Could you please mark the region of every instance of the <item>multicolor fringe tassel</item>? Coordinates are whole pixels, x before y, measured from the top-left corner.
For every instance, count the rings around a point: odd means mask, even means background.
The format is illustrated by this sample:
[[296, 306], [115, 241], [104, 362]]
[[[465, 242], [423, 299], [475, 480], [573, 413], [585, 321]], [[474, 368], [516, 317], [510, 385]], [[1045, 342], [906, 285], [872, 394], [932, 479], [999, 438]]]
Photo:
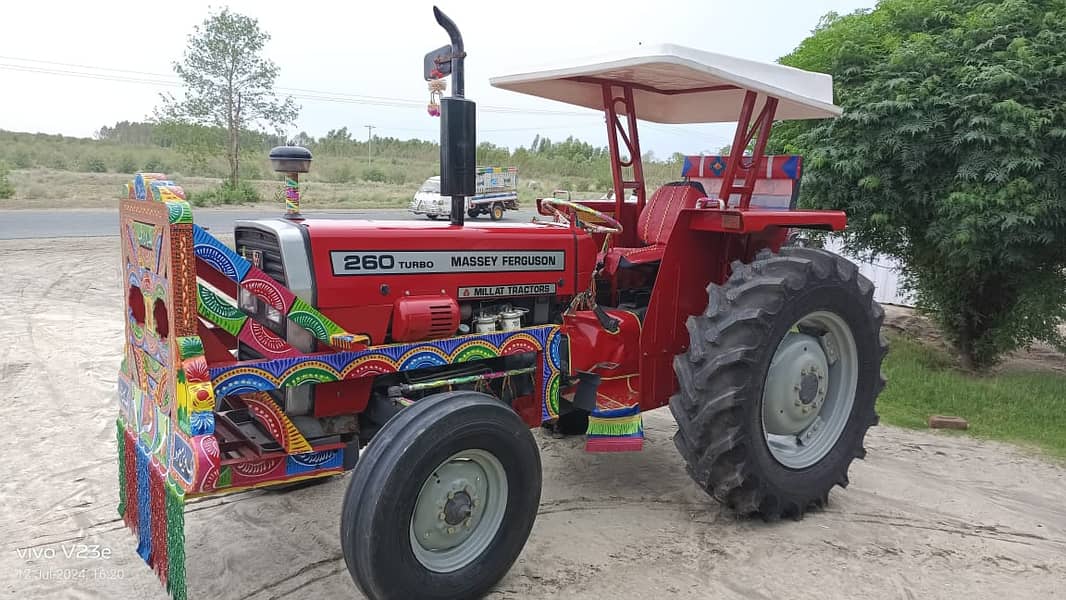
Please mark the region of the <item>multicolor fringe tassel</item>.
[[120, 517], [124, 517], [126, 508], [126, 496], [127, 492], [126, 485], [127, 481], [125, 443], [126, 439], [125, 432], [125, 425], [120, 417], [116, 422], [117, 461], [119, 469], [119, 491], [118, 496], [119, 500], [117, 510]]
[[184, 536], [184, 491], [172, 481], [168, 480], [166, 484], [166, 514], [167, 574], [166, 585], [169, 592], [174, 600], [186, 600], [185, 561]]
[[634, 405], [629, 407], [605, 410], [598, 409], [590, 414], [587, 431], [586, 452], [613, 452], [636, 451], [642, 450], [644, 441], [642, 418], [639, 405]]
[[187, 600], [185, 566], [184, 531], [184, 490], [169, 478], [165, 467], [151, 458], [145, 446], [138, 443], [121, 418], [117, 422], [117, 441], [119, 460], [119, 514], [138, 537], [137, 552], [153, 569], [174, 600]]
[[124, 433], [123, 456], [125, 483], [124, 489], [125, 493], [123, 505], [123, 517], [127, 526], [136, 533], [138, 529], [138, 514], [137, 491], [138, 487], [137, 452], [137, 444], [128, 427]]
[[149, 470], [150, 460], [147, 449], [143, 444], [136, 444], [136, 463], [137, 475], [136, 490], [137, 494], [138, 542], [137, 552], [142, 559], [148, 562], [151, 554], [151, 512]]
[[165, 478], [165, 472], [157, 462], [151, 466], [150, 486], [151, 522], [150, 541], [151, 551], [149, 564], [165, 586], [167, 579], [167, 524]]

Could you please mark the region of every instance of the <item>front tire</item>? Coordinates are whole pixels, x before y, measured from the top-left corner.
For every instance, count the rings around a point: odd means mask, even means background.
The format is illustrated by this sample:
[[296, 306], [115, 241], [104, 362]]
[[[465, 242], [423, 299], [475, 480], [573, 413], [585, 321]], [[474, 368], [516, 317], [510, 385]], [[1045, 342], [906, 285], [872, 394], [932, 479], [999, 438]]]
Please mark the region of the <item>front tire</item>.
[[373, 438], [356, 467], [343, 504], [341, 524], [341, 543], [347, 567], [359, 589], [371, 600], [416, 599], [438, 600], [481, 597], [503, 576], [520, 554], [534, 523], [539, 504], [541, 484], [541, 467], [537, 446], [527, 426], [508, 406], [485, 394], [461, 390], [424, 397], [392, 418]]
[[690, 348], [673, 362], [680, 389], [669, 401], [679, 429], [674, 439], [694, 480], [717, 500], [743, 514], [759, 514], [770, 520], [786, 516], [800, 518], [808, 508], [825, 506], [833, 485], [847, 486], [851, 460], [865, 457], [863, 442], [867, 429], [879, 421], [873, 406], [885, 383], [879, 369], [888, 347], [880, 333], [884, 312], [873, 299], [873, 286], [849, 261], [820, 249], [784, 248], [777, 256], [764, 249], [751, 264], [733, 263], [733, 273], [725, 284], [708, 286], [708, 310], [687, 320]]

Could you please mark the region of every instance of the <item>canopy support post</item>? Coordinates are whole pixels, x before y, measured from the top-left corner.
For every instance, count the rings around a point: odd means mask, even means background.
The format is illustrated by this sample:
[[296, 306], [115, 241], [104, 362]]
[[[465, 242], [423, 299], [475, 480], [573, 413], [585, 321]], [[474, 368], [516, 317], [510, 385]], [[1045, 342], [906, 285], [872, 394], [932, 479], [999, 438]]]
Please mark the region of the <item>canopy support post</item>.
[[[734, 194], [740, 194], [739, 210], [748, 210], [758, 174], [751, 168], [757, 164], [764, 153], [778, 103], [778, 98], [767, 97], [759, 114], [752, 120], [758, 94], [753, 91], [747, 91], [738, 119], [736, 131], [723, 174], [718, 196], [724, 206], [728, 206], [730, 197]], [[745, 150], [754, 139], [755, 144], [750, 158], [744, 155]], [[735, 185], [738, 174], [743, 177], [743, 185]]]
[[[637, 198], [637, 214], [644, 209], [646, 193], [636, 120], [632, 87], [628, 85], [615, 86], [606, 82], [601, 85], [608, 133], [608, 138], [615, 198], [615, 218], [621, 218], [627, 190], [633, 190]], [[632, 180], [625, 180], [622, 168], [632, 167]], [[618, 104], [622, 105], [626, 118], [625, 126], [621, 121], [618, 109]], [[622, 95], [616, 96], [613, 87], [621, 87]], [[628, 155], [628, 160], [623, 160], [622, 155], [623, 149]]]

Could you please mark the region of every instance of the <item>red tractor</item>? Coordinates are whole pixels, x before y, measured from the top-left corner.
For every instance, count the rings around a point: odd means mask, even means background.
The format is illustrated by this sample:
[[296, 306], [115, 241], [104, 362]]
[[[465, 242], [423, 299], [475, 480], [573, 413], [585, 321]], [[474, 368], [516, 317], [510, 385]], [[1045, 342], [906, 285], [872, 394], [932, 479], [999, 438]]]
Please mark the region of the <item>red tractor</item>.
[[[466, 598], [484, 594], [506, 573], [524, 546], [538, 512], [542, 468], [531, 427], [546, 427], [561, 435], [586, 435], [588, 451], [639, 451], [644, 440], [641, 413], [668, 405], [679, 426], [674, 441], [695, 483], [739, 514], [797, 518], [813, 507], [824, 506], [834, 485], [847, 486], [850, 462], [863, 456], [864, 433], [877, 422], [874, 403], [884, 384], [879, 367], [888, 347], [879, 333], [884, 313], [873, 299], [873, 287], [849, 261], [823, 250], [786, 244], [792, 229], [842, 230], [847, 218], [842, 212], [796, 209], [801, 157], [763, 155], [774, 119], [835, 118], [830, 76], [674, 46], [649, 47], [586, 64], [495, 78], [493, 86], [605, 111], [612, 168], [614, 198], [580, 202], [549, 197], [538, 201], [539, 222], [464, 224], [465, 197], [475, 195], [475, 105], [463, 96], [463, 41], [453, 21], [434, 9], [452, 42], [426, 56], [425, 78], [433, 83], [451, 75], [453, 96], [441, 99], [441, 194], [451, 197], [451, 223], [303, 219], [294, 205], [286, 218], [237, 222], [234, 253], [194, 227], [195, 279], [201, 281], [195, 343], [180, 341], [179, 407], [166, 425], [175, 431], [158, 469], [191, 496], [331, 475], [355, 467], [342, 509], [341, 542], [348, 570], [369, 599]], [[732, 148], [752, 151], [686, 158], [679, 180], [647, 193], [636, 121], [667, 123], [738, 122]], [[133, 256], [152, 246], [148, 210], [132, 200], [122, 206], [129, 229], [129, 280], [152, 289], [151, 255], [137, 268]], [[131, 299], [132, 357], [150, 348], [153, 334], [136, 330], [154, 317]], [[310, 153], [282, 147], [273, 154], [281, 171], [306, 171]], [[152, 392], [129, 376], [120, 424], [147, 411], [125, 406]], [[165, 251], [177, 254], [182, 231], [172, 225]], [[143, 431], [122, 447], [151, 445]], [[179, 329], [183, 312], [170, 311], [171, 332]], [[137, 454], [123, 473], [141, 464]]]

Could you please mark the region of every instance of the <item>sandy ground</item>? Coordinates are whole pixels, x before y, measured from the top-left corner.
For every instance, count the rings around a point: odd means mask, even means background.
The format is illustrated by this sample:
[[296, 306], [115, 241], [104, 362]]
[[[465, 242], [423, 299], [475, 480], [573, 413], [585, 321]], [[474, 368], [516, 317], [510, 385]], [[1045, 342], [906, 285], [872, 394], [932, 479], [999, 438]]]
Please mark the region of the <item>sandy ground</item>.
[[[850, 488], [833, 492], [829, 509], [799, 521], [768, 524], [737, 519], [705, 496], [686, 476], [670, 439], [675, 427], [667, 410], [647, 415], [647, 449], [640, 454], [586, 455], [579, 440], [555, 441], [541, 436], [545, 481], [539, 518], [524, 553], [490, 598], [634, 598], [797, 599], [1062, 598], [1066, 590], [1066, 469], [1005, 445], [881, 426], [870, 431], [868, 459], [853, 466]], [[134, 553], [134, 540], [116, 516], [115, 413], [114, 387], [122, 336], [117, 239], [0, 241], [0, 425], [5, 429], [0, 454], [9, 475], [0, 480], [0, 598], [166, 598], [154, 576]], [[347, 476], [323, 485], [284, 494], [255, 492], [193, 503], [186, 511], [189, 597], [205, 599], [358, 598], [338, 547], [339, 510]]]

